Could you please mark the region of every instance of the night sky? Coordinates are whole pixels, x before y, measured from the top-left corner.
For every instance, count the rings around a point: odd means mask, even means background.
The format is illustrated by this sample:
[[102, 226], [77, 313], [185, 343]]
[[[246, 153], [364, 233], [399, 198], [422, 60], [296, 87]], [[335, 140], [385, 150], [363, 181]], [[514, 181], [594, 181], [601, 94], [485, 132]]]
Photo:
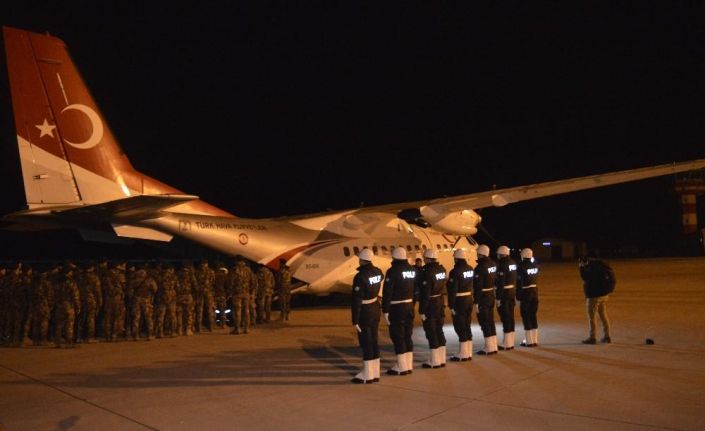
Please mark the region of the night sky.
[[[63, 39], [119, 141], [138, 170], [242, 217], [274, 217], [438, 197], [539, 182], [705, 157], [705, 6], [681, 2], [635, 2], [631, 5], [594, 2], [582, 7], [570, 2], [499, 2], [492, 8], [469, 7], [453, 8], [436, 1], [422, 7], [295, 2], [195, 2], [185, 7], [173, 2], [124, 2], [121, 6], [91, 2], [15, 2], [0, 5], [1, 24], [42, 32], [47, 31]], [[484, 226], [499, 240], [519, 247], [545, 236], [575, 239], [606, 247], [642, 246], [663, 254], [679, 253], [681, 211], [672, 176], [483, 210]], [[0, 74], [0, 166], [5, 197], [0, 205], [1, 214], [23, 209], [24, 201], [3, 56]], [[5, 258], [24, 246], [23, 256], [42, 253], [35, 243], [50, 237], [0, 235]], [[68, 254], [78, 253], [79, 241], [62, 236]]]

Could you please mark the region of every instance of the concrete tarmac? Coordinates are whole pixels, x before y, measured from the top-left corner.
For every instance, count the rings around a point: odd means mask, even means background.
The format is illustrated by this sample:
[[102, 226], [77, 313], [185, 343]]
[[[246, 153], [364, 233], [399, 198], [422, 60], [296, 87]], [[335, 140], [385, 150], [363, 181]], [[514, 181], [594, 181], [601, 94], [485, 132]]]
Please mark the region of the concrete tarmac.
[[[415, 370], [411, 376], [383, 376], [378, 384], [354, 385], [349, 382], [361, 365], [360, 353], [347, 307], [294, 308], [290, 322], [257, 326], [249, 335], [230, 336], [225, 330], [199, 335], [142, 342], [97, 343], [69, 350], [41, 347], [0, 349], [0, 430], [199, 430], [214, 429], [252, 430], [297, 429], [424, 430], [701, 430], [705, 429], [705, 259], [611, 260], [618, 279], [616, 292], [610, 296], [608, 310], [612, 325], [613, 344], [584, 345], [579, 342], [587, 335], [584, 300], [576, 264], [543, 264], [540, 282], [540, 347], [521, 348], [490, 357], [474, 356], [473, 360], [434, 370], [420, 368], [428, 353], [427, 343], [418, 321], [415, 333]], [[394, 356], [386, 325], [381, 324], [382, 372], [393, 364]], [[447, 315], [445, 328], [449, 355], [457, 351], [458, 341]], [[474, 350], [480, 349], [483, 338], [473, 315]], [[524, 333], [517, 309], [517, 344]], [[645, 345], [645, 338], [653, 338], [655, 345]]]

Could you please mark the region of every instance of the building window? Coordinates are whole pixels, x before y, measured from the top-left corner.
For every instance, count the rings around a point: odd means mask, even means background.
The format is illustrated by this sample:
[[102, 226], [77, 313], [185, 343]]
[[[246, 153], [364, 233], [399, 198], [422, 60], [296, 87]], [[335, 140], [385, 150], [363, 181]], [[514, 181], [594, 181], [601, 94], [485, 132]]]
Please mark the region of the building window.
[[345, 256], [348, 257], [350, 256], [350, 251], [349, 247], [345, 246], [347, 247], [343, 247], [343, 251]]

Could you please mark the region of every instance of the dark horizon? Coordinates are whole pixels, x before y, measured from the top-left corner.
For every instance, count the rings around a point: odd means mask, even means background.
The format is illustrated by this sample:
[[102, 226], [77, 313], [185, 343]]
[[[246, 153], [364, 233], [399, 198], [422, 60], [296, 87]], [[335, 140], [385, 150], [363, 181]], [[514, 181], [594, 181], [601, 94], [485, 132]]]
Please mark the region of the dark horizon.
[[[643, 2], [634, 6], [610, 4], [583, 6], [538, 3], [497, 6], [488, 10], [452, 10], [433, 5], [418, 9], [283, 5], [199, 3], [198, 7], [182, 8], [157, 2], [141, 5], [105, 4], [97, 15], [81, 4], [22, 4], [1, 6], [4, 25], [51, 33], [64, 40], [116, 136], [136, 169], [241, 217], [276, 217], [416, 200], [481, 191], [705, 157], [705, 31], [704, 6]], [[482, 210], [483, 226], [498, 240], [520, 248], [541, 237], [569, 238], [607, 249], [635, 246], [661, 256], [696, 252], [696, 240], [682, 236], [680, 200], [673, 190], [673, 176], [659, 178]], [[0, 215], [20, 210], [25, 206], [3, 55], [0, 73], [0, 159], [6, 196], [0, 204]], [[76, 234], [22, 235], [0, 232], [0, 258], [54, 254], [91, 254], [105, 246], [83, 244]]]

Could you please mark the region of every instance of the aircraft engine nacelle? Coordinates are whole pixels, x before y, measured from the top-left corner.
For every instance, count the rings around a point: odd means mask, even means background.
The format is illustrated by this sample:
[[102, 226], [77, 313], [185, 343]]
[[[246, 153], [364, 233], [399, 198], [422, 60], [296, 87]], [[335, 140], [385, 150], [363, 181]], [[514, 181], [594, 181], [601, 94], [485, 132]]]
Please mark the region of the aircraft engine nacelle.
[[426, 221], [428, 221], [435, 230], [444, 233], [456, 235], [473, 235], [477, 233], [477, 225], [481, 222], [481, 218], [475, 211], [471, 210], [449, 211], [441, 207], [437, 207], [431, 206], [425, 206], [420, 209], [421, 214]]

